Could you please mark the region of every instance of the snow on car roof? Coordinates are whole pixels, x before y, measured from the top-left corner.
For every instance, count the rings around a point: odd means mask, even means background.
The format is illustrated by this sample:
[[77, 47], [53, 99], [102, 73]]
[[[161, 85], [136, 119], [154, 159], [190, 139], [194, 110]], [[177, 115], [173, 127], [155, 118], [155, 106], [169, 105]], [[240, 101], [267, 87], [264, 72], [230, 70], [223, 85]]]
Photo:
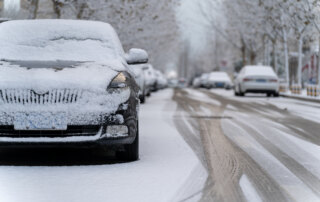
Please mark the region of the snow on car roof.
[[209, 78], [210, 76], [210, 80], [215, 80], [226, 81], [231, 82], [231, 80], [229, 76], [226, 72], [211, 72]]
[[88, 61], [101, 61], [110, 59], [110, 57], [115, 57], [123, 52], [120, 42], [114, 30], [109, 24], [95, 21], [69, 20], [18, 20], [16, 21], [9, 21], [0, 24], [0, 59], [17, 60], [65, 60]]
[[273, 76], [277, 77], [277, 76], [273, 69], [271, 68], [273, 67], [265, 66], [246, 66], [245, 69], [245, 75], [248, 76], [254, 76], [258, 75], [267, 76]]

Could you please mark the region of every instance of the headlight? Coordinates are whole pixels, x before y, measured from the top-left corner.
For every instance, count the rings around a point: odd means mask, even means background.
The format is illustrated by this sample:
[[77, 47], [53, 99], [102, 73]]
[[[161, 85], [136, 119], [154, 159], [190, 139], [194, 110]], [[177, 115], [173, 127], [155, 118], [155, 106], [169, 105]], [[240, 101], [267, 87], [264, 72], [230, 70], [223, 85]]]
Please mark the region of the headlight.
[[113, 79], [108, 87], [108, 89], [107, 89], [109, 93], [113, 93], [121, 91], [125, 89], [127, 89], [128, 85], [127, 82], [127, 78], [125, 74], [125, 73], [122, 72], [120, 73]]
[[124, 72], [123, 74], [122, 72], [118, 74], [112, 81], [109, 86], [109, 88], [123, 88], [127, 86], [126, 81], [127, 80], [125, 74], [124, 76]]

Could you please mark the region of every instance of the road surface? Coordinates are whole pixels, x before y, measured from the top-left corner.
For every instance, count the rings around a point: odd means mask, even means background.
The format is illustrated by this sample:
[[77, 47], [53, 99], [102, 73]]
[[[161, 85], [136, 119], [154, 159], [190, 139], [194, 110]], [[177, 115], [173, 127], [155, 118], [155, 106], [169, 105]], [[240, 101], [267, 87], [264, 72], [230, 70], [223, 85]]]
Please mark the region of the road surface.
[[139, 161], [131, 163], [118, 162], [111, 151], [72, 149], [62, 149], [0, 150], [0, 202], [54, 202], [58, 201], [79, 202], [103, 202], [108, 201], [157, 202], [174, 201], [172, 202], [217, 201], [320, 201], [320, 125], [320, 104], [304, 102], [285, 98], [266, 98], [262, 96], [235, 97], [232, 91], [218, 90], [169, 89], [155, 93], [141, 106], [140, 125], [141, 156]]
[[[181, 134], [203, 163], [210, 174], [202, 193], [201, 201], [320, 201], [320, 119], [320, 104], [310, 103], [284, 98], [266, 98], [262, 96], [250, 95], [246, 97], [235, 97], [232, 91], [218, 90], [212, 90], [176, 89], [172, 100], [178, 103], [176, 118], [184, 115], [185, 119], [177, 118], [175, 122]], [[195, 138], [198, 134], [200, 140]]]

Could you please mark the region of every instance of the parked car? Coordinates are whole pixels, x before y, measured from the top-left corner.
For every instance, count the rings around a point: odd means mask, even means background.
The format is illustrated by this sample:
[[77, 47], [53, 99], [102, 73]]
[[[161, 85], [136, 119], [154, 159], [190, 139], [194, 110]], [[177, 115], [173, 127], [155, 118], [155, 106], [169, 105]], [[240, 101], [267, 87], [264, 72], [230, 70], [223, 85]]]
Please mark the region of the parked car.
[[209, 73], [203, 73], [200, 78], [200, 87], [203, 88], [208, 88], [209, 87], [208, 84]]
[[155, 70], [156, 80], [156, 89], [159, 90], [166, 88], [168, 84], [168, 82], [166, 78], [162, 72], [158, 70]]
[[134, 75], [135, 80], [139, 87], [140, 88], [139, 93], [139, 98], [141, 103], [145, 103], [147, 92], [149, 90], [147, 90], [145, 74], [144, 72], [146, 68], [148, 68], [146, 64], [137, 64], [135, 65], [130, 65], [130, 68]]
[[244, 66], [235, 80], [235, 85], [234, 92], [235, 90], [235, 95], [239, 96], [243, 96], [247, 93], [266, 93], [268, 97], [269, 96], [273, 95], [275, 96], [279, 96], [279, 79], [272, 67], [266, 66]]
[[195, 88], [199, 88], [201, 85], [201, 78], [199, 77], [195, 77], [197, 78], [194, 78], [192, 82], [192, 86]]
[[152, 94], [150, 93], [156, 90], [156, 82], [157, 82], [154, 68], [153, 67], [151, 64], [148, 64], [146, 69], [145, 70], [145, 74], [146, 82], [147, 94], [145, 95], [149, 96]]
[[207, 83], [208, 88], [220, 88], [231, 89], [233, 84], [229, 76], [226, 72], [211, 72], [209, 75]]
[[129, 161], [137, 160], [139, 156], [139, 148], [138, 109], [139, 103], [138, 94], [139, 88], [128, 68], [128, 64], [147, 62], [148, 56], [141, 54], [142, 50], [133, 49], [126, 56], [118, 37], [111, 25], [101, 22], [73, 20], [24, 20], [20, 21], [9, 21], [0, 24], [0, 118], [0, 146], [24, 146], [33, 147], [40, 146], [105, 147], [112, 145], [120, 158]]

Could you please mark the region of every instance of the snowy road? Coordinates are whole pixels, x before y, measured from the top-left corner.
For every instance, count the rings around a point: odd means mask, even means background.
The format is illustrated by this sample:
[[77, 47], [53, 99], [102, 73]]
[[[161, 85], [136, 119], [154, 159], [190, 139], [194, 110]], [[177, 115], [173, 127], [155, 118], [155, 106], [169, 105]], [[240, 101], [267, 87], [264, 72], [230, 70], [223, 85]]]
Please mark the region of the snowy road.
[[141, 106], [140, 125], [141, 156], [139, 161], [131, 163], [121, 163], [116, 161], [111, 154], [106, 154], [98, 151], [62, 149], [22, 150], [1, 150], [0, 171], [0, 202], [81, 202], [132, 201], [142, 202], [157, 201], [161, 202], [168, 201], [198, 201], [201, 197], [201, 191], [208, 176], [206, 170], [188, 145], [176, 129], [174, 124], [176, 109], [176, 105], [171, 99], [173, 95], [173, 90], [166, 90], [153, 95], [146, 104]]
[[122, 163], [117, 161], [112, 154], [94, 150], [49, 149], [29, 150], [0, 150], [0, 202], [47, 202], [66, 201], [70, 202], [141, 201], [171, 201], [175, 202], [186, 201], [298, 201], [320, 201], [320, 125], [320, 105], [312, 103], [283, 98], [266, 98], [261, 96], [235, 97], [232, 91], [216, 90], [168, 89], [155, 94], [140, 108], [141, 160], [131, 163]]
[[[175, 91], [174, 99], [178, 104], [178, 109], [184, 112], [193, 131], [200, 133], [201, 141], [205, 150], [205, 157], [210, 173], [206, 186], [203, 190], [202, 201], [320, 201], [320, 128], [319, 124], [320, 118], [320, 104], [299, 101], [283, 98], [266, 98], [261, 96], [235, 97], [232, 91], [216, 90], [211, 91], [186, 89]], [[198, 141], [189, 141], [196, 154]], [[182, 133], [190, 138], [184, 138], [190, 140], [193, 136], [187, 133]], [[177, 128], [187, 128], [181, 126]]]

